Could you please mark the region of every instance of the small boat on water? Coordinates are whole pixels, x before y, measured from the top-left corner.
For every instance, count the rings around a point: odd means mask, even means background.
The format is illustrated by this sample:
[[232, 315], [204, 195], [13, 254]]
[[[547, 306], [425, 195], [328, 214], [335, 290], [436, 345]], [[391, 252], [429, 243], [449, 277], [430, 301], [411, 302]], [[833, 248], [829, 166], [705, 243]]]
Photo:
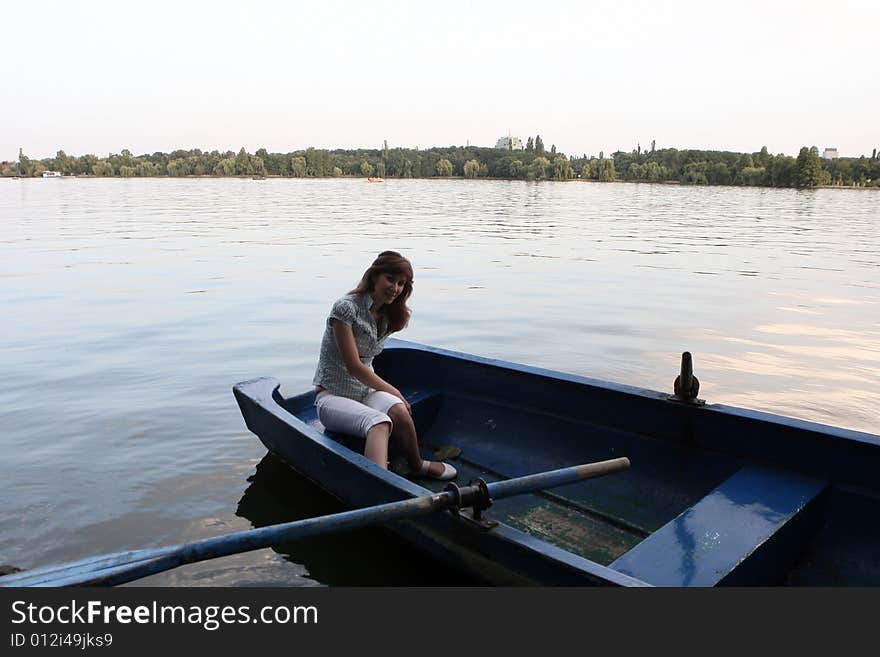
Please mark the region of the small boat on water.
[[384, 182], [384, 179], [380, 177], [368, 177], [366, 182], [373, 183], [379, 183]]
[[[390, 339], [374, 364], [377, 373], [394, 383], [409, 400], [426, 457], [445, 458], [459, 470], [458, 486], [479, 478], [493, 484], [539, 471], [627, 456], [632, 464], [626, 472], [498, 501], [483, 511], [438, 514], [390, 523], [387, 527], [414, 545], [492, 584], [663, 586], [767, 585], [880, 586], [880, 436], [719, 404], [707, 404], [695, 397], [698, 387], [687, 353], [673, 395]], [[411, 478], [399, 469], [384, 470], [363, 457], [363, 440], [326, 431], [316, 416], [313, 390], [285, 398], [276, 379], [261, 378], [234, 385], [234, 393], [248, 428], [280, 459], [352, 508], [409, 499], [442, 490], [445, 483]]]
[[47, 170], [47, 171], [42, 172], [42, 178], [62, 178], [62, 173], [58, 171]]

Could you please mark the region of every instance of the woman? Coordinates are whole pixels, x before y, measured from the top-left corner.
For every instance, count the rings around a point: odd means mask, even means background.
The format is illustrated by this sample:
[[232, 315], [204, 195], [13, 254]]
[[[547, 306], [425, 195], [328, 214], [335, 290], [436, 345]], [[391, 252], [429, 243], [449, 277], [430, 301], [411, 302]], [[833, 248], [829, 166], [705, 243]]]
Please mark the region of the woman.
[[406, 303], [412, 292], [413, 270], [409, 261], [395, 251], [383, 251], [366, 271], [357, 287], [334, 303], [327, 321], [322, 341], [319, 361], [313, 383], [316, 387], [316, 405], [320, 421], [328, 430], [360, 436], [366, 438], [365, 457], [387, 469], [389, 438], [393, 438], [402, 450], [412, 471], [421, 476], [444, 480], [453, 479], [457, 474], [456, 469], [445, 463], [428, 461], [421, 458], [415, 426], [411, 414], [411, 407], [399, 390], [376, 374], [372, 368], [372, 359], [381, 352], [387, 335], [402, 330], [409, 322], [410, 311]]

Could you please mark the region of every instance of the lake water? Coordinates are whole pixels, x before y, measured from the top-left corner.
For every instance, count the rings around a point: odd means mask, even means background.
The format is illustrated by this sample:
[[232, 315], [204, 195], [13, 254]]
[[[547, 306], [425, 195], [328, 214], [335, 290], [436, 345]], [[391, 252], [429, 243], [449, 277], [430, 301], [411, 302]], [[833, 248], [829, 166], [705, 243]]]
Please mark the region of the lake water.
[[[245, 427], [231, 393], [233, 383], [263, 375], [277, 376], [286, 395], [308, 389], [327, 312], [333, 300], [351, 289], [379, 250], [398, 249], [412, 260], [416, 272], [411, 326], [398, 337], [451, 349], [670, 392], [682, 350], [693, 351], [701, 397], [713, 402], [749, 407], [875, 433], [880, 431], [880, 194], [869, 191], [683, 187], [664, 185], [435, 180], [395, 180], [369, 185], [362, 180], [137, 179], [0, 180], [0, 302], [3, 308], [0, 395], [0, 563], [29, 568], [122, 549], [172, 544], [340, 509], [334, 502], [273, 459]], [[409, 551], [380, 529], [197, 564], [141, 581], [153, 585], [462, 584], [469, 580]]]

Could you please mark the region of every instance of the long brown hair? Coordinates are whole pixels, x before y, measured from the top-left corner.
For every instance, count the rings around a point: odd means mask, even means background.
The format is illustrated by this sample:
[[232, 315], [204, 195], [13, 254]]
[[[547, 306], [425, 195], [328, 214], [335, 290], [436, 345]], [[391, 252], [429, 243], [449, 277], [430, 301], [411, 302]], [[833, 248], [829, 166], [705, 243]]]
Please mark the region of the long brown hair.
[[394, 251], [382, 251], [364, 273], [356, 288], [348, 294], [364, 294], [373, 292], [375, 276], [381, 274], [404, 275], [407, 279], [403, 289], [391, 304], [382, 305], [382, 311], [388, 319], [390, 332], [400, 331], [407, 326], [411, 313], [406, 303], [413, 290], [413, 269], [411, 263], [400, 254]]

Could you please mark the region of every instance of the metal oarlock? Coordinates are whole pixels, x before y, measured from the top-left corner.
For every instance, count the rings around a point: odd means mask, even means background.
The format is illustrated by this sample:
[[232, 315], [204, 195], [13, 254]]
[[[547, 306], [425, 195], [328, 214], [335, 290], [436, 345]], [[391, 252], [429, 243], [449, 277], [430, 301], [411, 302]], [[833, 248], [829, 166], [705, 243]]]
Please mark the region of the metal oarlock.
[[[487, 519], [482, 516], [482, 511], [491, 507], [493, 502], [487, 482], [483, 478], [478, 478], [469, 482], [467, 487], [462, 488], [451, 482], [444, 488], [444, 492], [452, 493], [454, 500], [450, 510], [453, 514], [474, 522], [484, 529], [489, 529], [498, 525], [496, 521]], [[462, 514], [470, 507], [470, 515]]]

